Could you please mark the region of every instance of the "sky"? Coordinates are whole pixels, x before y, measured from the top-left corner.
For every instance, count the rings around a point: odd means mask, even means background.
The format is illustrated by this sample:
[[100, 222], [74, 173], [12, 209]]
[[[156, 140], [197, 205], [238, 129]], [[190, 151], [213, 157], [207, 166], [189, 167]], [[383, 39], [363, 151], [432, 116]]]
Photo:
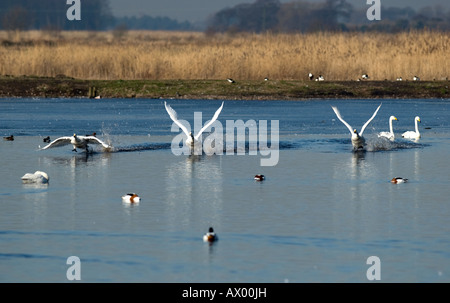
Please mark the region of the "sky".
[[[111, 9], [113, 14], [118, 17], [127, 16], [133, 16], [148, 15], [154, 17], [167, 17], [181, 21], [199, 22], [203, 21], [208, 17], [220, 10], [228, 7], [232, 7], [238, 4], [245, 3], [254, 3], [256, 0], [162, 0], [110, 0]], [[427, 6], [433, 6], [438, 4], [442, 5], [445, 9], [450, 9], [450, 0], [381, 0], [381, 6], [392, 7], [405, 7], [409, 6], [415, 9]], [[346, 0], [356, 7], [371, 7], [366, 4], [366, 0]], [[293, 2], [293, 0], [279, 0], [283, 3], [288, 2]]]

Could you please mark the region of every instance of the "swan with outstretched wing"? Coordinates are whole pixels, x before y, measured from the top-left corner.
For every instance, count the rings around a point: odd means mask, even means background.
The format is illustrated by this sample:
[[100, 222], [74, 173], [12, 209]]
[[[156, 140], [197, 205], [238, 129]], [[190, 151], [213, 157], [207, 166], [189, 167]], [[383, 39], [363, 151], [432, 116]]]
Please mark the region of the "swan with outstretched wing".
[[62, 146], [71, 144], [73, 147], [73, 151], [77, 152], [77, 148], [82, 149], [88, 150], [88, 144], [100, 144], [103, 148], [107, 150], [113, 147], [94, 136], [79, 136], [75, 134], [72, 136], [66, 136], [58, 138], [51, 142], [47, 145], [40, 149], [44, 150], [50, 148]]
[[380, 104], [372, 116], [362, 127], [360, 132], [358, 133], [356, 129], [352, 128], [342, 117], [337, 107], [333, 106], [332, 107], [333, 110], [338, 118], [349, 130], [351, 134], [351, 141], [353, 146], [353, 150], [364, 149], [365, 144], [365, 140], [363, 136], [363, 133], [365, 129], [375, 117], [382, 104]]
[[209, 127], [217, 120], [220, 113], [223, 107], [224, 103], [223, 101], [221, 105], [216, 111], [212, 119], [202, 127], [200, 131], [194, 136], [191, 131], [190, 133], [187, 129], [178, 119], [178, 117], [176, 111], [172, 108], [165, 101], [165, 107], [170, 117], [182, 130], [186, 135], [187, 137], [186, 141], [186, 145], [191, 147], [192, 149], [199, 141], [199, 139], [203, 132]]

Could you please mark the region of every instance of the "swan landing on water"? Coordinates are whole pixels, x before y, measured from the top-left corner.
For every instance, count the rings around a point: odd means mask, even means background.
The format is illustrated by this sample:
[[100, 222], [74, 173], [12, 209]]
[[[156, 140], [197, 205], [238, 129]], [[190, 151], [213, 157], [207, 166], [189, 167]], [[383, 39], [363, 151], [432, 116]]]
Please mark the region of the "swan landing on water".
[[77, 152], [77, 148], [84, 149], [89, 153], [88, 144], [97, 144], [102, 145], [103, 148], [107, 150], [111, 149], [112, 147], [94, 136], [79, 136], [75, 134], [73, 136], [61, 137], [56, 139], [41, 149], [44, 150], [50, 148], [61, 146], [65, 145], [72, 144], [73, 148], [72, 152], [73, 151]]
[[180, 127], [187, 137], [186, 142], [185, 140], [186, 145], [190, 147], [192, 153], [193, 152], [194, 152], [195, 145], [196, 147], [199, 142], [200, 144], [199, 139], [203, 132], [214, 123], [217, 119], [223, 107], [224, 103], [223, 101], [221, 105], [219, 108], [215, 113], [212, 119], [202, 127], [202, 128], [195, 137], [191, 131], [190, 133], [187, 129], [178, 119], [176, 111], [172, 108], [165, 102], [164, 102], [166, 110], [168, 113], [171, 119]]
[[365, 140], [363, 136], [363, 133], [365, 129], [369, 124], [375, 117], [382, 104], [380, 104], [372, 116], [362, 127], [360, 132], [358, 134], [357, 130], [352, 128], [341, 116], [339, 111], [336, 106], [331, 106], [339, 120], [348, 128], [351, 134], [351, 141], [353, 146], [353, 150], [356, 151], [362, 149], [364, 149], [365, 145]]

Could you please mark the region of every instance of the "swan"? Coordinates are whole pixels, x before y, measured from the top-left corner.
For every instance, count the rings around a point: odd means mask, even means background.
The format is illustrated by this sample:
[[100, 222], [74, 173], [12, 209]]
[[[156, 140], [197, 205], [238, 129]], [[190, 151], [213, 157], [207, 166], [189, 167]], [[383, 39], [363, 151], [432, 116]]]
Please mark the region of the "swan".
[[391, 183], [397, 184], [400, 183], [405, 183], [409, 180], [408, 179], [399, 177], [394, 177], [391, 181]]
[[419, 116], [416, 116], [415, 119], [415, 131], [407, 131], [402, 134], [403, 139], [404, 138], [411, 139], [418, 139], [422, 136], [421, 135], [418, 128], [418, 122], [422, 122], [421, 121]]
[[389, 121], [389, 127], [390, 131], [388, 132], [380, 132], [378, 135], [378, 137], [384, 137], [390, 140], [390, 141], [394, 141], [395, 137], [393, 130], [393, 126], [392, 124], [393, 120], [399, 121], [398, 120], [395, 116], [390, 116]]
[[362, 149], [364, 148], [365, 140], [362, 135], [365, 129], [374, 118], [376, 115], [382, 104], [380, 104], [372, 116], [362, 127], [360, 132], [358, 133], [356, 129], [354, 129], [344, 120], [342, 118], [338, 109], [334, 106], [331, 106], [339, 120], [348, 128], [351, 133], [351, 140], [353, 147], [354, 150]]
[[222, 104], [219, 108], [215, 113], [212, 119], [206, 124], [203, 127], [198, 133], [195, 137], [192, 133], [193, 132], [188, 132], [187, 128], [178, 120], [177, 114], [175, 110], [170, 107], [165, 100], [165, 107], [170, 117], [183, 131], [185, 133], [187, 137], [186, 141], [185, 141], [187, 146], [190, 146], [192, 150], [193, 149], [195, 144], [199, 143], [199, 139], [202, 133], [210, 126], [216, 121], [223, 107], [224, 103], [223, 101]]
[[47, 174], [47, 173], [41, 171], [37, 171], [34, 173], [27, 173], [23, 176], [21, 178], [24, 184], [25, 183], [40, 183], [44, 184], [49, 182], [49, 177]]
[[87, 153], [88, 151], [88, 144], [92, 143], [94, 144], [98, 144], [102, 145], [104, 149], [109, 149], [113, 147], [109, 145], [104, 142], [93, 136], [79, 136], [75, 134], [72, 136], [61, 137], [56, 139], [41, 149], [43, 150], [54, 147], [70, 144], [72, 144], [73, 148], [75, 149], [71, 150], [77, 152], [76, 148], [82, 148], [86, 150]]
[[135, 193], [129, 193], [127, 194], [122, 196], [122, 201], [126, 203], [139, 203], [140, 201], [140, 197]]
[[211, 226], [208, 231], [203, 237], [203, 241], [206, 242], [213, 242], [218, 240], [218, 236], [215, 233], [213, 228]]

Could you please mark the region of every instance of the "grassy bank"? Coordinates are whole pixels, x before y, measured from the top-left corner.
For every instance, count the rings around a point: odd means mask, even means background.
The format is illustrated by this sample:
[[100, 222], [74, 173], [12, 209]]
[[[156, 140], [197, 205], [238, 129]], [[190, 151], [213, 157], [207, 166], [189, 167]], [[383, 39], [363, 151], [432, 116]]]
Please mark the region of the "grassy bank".
[[236, 81], [236, 83], [230, 83], [225, 80], [81, 80], [64, 77], [23, 77], [1, 76], [0, 81], [0, 97], [87, 97], [93, 92], [103, 98], [142, 98], [215, 99], [264, 100], [296, 100], [316, 98], [450, 98], [450, 81], [421, 81], [417, 82], [409, 81], [326, 81], [322, 82], [286, 80], [272, 80], [266, 81], [256, 80]]
[[184, 32], [129, 31], [118, 35], [113, 32], [37, 32], [19, 32], [16, 36], [0, 31], [0, 75], [32, 75], [40, 77], [54, 77], [58, 75], [90, 80], [194, 80], [198, 79], [209, 81], [231, 77], [240, 81], [248, 80], [257, 81], [268, 77], [272, 79], [291, 81], [307, 80], [308, 73], [321, 74], [329, 81], [346, 81], [359, 79], [366, 72], [372, 80], [382, 81], [386, 79], [392, 81], [399, 77], [411, 80], [415, 75], [426, 81], [441, 80], [450, 77], [450, 61], [447, 56], [450, 45], [450, 34], [439, 32], [415, 32], [391, 34], [381, 33], [322, 33], [300, 34], [243, 34], [233, 35], [221, 34], [209, 36], [202, 33]]

